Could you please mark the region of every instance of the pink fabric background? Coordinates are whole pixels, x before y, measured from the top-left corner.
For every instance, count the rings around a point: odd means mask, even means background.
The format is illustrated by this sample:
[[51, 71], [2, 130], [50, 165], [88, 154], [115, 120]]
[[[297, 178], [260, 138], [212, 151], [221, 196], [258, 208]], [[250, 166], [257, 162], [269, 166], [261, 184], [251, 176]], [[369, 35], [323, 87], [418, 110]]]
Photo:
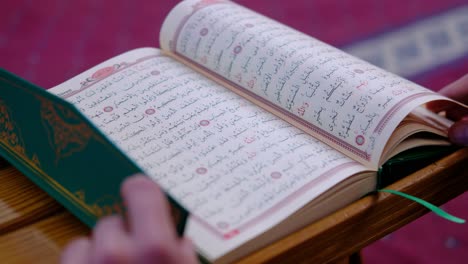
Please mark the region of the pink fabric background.
[[[3, 1], [0, 10], [0, 66], [30, 81], [46, 88], [51, 87], [106, 59], [133, 48], [148, 46], [158, 46], [158, 35], [161, 24], [166, 14], [179, 1], [133, 0], [40, 0]], [[237, 2], [333, 45], [343, 47], [389, 31], [394, 31], [416, 21], [468, 4], [467, 0], [406, 0], [402, 1], [380, 0], [323, 0], [253, 1], [242, 0]], [[452, 224], [437, 217], [432, 214], [428, 214], [420, 219], [364, 249], [364, 263], [466, 263], [468, 255], [468, 227]], [[468, 72], [468, 53], [457, 60], [412, 78], [416, 82], [435, 90]], [[444, 206], [448, 211], [462, 217], [468, 218], [468, 195], [463, 195]]]

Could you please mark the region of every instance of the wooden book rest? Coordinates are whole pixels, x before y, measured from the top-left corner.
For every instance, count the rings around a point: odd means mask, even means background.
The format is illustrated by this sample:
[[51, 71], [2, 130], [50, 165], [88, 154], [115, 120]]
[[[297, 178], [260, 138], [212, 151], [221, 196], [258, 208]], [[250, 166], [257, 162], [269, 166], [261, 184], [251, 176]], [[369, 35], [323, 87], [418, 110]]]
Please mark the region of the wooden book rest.
[[[423, 215], [429, 211], [423, 207], [405, 198], [385, 193], [377, 193], [365, 197], [338, 211], [238, 261], [242, 264], [253, 263], [356, 263], [360, 261], [357, 253], [364, 247]], [[0, 260], [4, 263], [35, 263], [39, 260], [45, 263], [57, 262], [62, 248], [72, 239], [78, 236], [89, 234], [90, 230], [72, 215], [15, 169], [4, 163], [0, 163]], [[468, 148], [463, 148], [389, 186], [387, 188], [404, 192], [421, 198], [437, 205], [443, 204], [463, 193], [468, 187]]]

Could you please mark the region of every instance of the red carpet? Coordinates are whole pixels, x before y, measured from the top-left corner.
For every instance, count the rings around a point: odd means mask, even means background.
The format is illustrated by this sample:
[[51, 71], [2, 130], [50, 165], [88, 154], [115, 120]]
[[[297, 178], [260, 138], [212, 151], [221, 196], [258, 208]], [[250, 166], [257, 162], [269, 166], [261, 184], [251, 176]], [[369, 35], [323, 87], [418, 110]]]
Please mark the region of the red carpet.
[[[121, 0], [45, 0], [39, 1], [27, 0], [3, 1], [0, 11], [0, 66], [46, 88], [53, 86], [106, 59], [133, 48], [158, 45], [158, 32], [165, 15], [177, 1]], [[409, 0], [401, 1], [379, 0], [321, 0], [253, 1], [241, 0], [240, 3], [331, 44], [359, 53], [357, 47], [366, 50], [368, 40], [383, 39], [384, 44], [390, 43], [391, 36], [405, 33], [405, 28], [412, 28], [418, 32], [422, 29], [438, 29], [434, 37], [418, 39], [403, 47], [395, 47], [398, 60], [402, 65], [395, 70], [406, 66], [405, 59], [418, 55], [420, 45], [449, 50], [452, 45], [461, 51], [450, 57], [435, 51], [425, 54], [423, 59], [432, 62], [416, 65], [409, 71], [401, 72], [409, 78], [432, 89], [436, 90], [468, 72], [468, 19], [468, 4], [466, 0]], [[468, 258], [468, 227], [453, 224], [429, 214], [363, 250], [365, 263], [465, 263]], [[456, 199], [445, 206], [448, 211], [468, 219], [468, 194]], [[442, 28], [436, 28], [444, 23], [429, 23], [434, 16], [450, 22], [457, 10], [459, 18], [449, 34]], [[390, 58], [382, 58], [378, 56], [366, 58], [384, 67]], [[453, 40], [456, 32], [459, 39]]]

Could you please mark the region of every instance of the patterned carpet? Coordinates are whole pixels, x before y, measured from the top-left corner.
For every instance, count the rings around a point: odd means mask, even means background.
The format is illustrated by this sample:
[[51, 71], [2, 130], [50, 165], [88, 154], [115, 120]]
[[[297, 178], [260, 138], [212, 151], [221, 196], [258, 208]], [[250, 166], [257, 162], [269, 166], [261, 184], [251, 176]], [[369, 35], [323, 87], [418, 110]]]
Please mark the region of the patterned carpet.
[[[253, 1], [241, 0], [237, 2], [356, 55], [432, 89], [436, 90], [468, 72], [468, 0], [379, 0], [325, 0]], [[158, 32], [165, 15], [177, 1], [123, 0], [11, 0], [3, 2], [0, 11], [0, 66], [44, 87], [51, 87], [104, 60], [130, 49], [145, 46], [157, 46]], [[468, 227], [450, 223], [429, 214], [411, 224], [375, 243], [364, 250], [364, 263], [466, 263], [468, 258]], [[468, 219], [468, 195], [464, 195], [443, 206], [450, 212]]]

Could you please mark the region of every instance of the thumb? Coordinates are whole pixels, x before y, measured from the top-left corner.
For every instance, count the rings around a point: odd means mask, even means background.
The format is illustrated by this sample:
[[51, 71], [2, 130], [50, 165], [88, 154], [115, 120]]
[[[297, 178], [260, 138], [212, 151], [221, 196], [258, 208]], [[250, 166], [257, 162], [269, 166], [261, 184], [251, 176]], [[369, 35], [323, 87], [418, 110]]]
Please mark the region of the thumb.
[[466, 117], [452, 125], [449, 130], [449, 139], [454, 143], [459, 145], [468, 146], [468, 117]]
[[193, 244], [191, 240], [185, 237], [180, 240], [181, 246], [180, 254], [179, 257], [180, 257], [182, 261], [181, 263], [194, 264], [198, 263]]

